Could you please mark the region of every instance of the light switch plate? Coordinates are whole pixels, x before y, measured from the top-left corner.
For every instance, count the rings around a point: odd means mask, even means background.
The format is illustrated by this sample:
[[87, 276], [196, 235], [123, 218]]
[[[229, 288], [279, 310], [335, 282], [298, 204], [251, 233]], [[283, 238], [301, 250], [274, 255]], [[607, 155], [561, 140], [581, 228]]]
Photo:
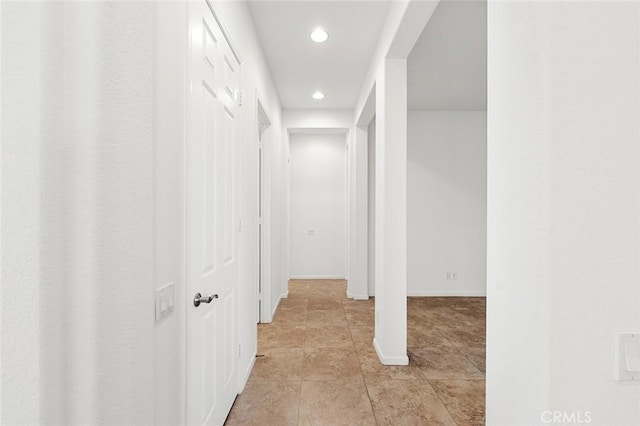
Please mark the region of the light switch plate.
[[633, 333], [616, 333], [615, 338], [615, 367], [614, 376], [616, 381], [638, 381], [640, 384], [640, 331]]
[[157, 324], [162, 321], [168, 317], [173, 314], [175, 303], [175, 286], [173, 282], [160, 289], [156, 289], [155, 296], [155, 320]]

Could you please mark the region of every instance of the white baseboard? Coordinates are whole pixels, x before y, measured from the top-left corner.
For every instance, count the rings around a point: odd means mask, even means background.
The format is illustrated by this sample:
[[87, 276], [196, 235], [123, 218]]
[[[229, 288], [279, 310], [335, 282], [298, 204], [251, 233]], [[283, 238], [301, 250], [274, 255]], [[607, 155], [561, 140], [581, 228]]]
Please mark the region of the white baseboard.
[[363, 294], [354, 294], [350, 292], [347, 289], [346, 296], [347, 294], [347, 298], [355, 300], [367, 300], [369, 299], [369, 295], [367, 294], [361, 295]]
[[282, 300], [282, 296], [281, 294], [277, 301], [272, 310], [271, 317], [273, 320], [273, 316], [274, 317], [280, 302]]
[[385, 356], [379, 346], [375, 338], [373, 340], [373, 344], [377, 354], [380, 361], [383, 365], [393, 365], [404, 366], [409, 364], [409, 360], [408, 356], [392, 357]]
[[410, 297], [486, 297], [486, 291], [481, 292], [467, 291], [408, 291], [407, 296]]
[[277, 310], [282, 299], [287, 299], [289, 294], [289, 291], [285, 291], [287, 292], [281, 294], [272, 311], [271, 316], [272, 321], [273, 320], [273, 316], [274, 317]]
[[251, 360], [241, 379], [240, 386], [237, 394], [241, 394], [244, 390], [249, 379], [251, 373], [255, 364], [256, 357], [257, 353], [255, 351], [252, 355]]
[[351, 297], [355, 300], [367, 300], [369, 299], [369, 295], [367, 294], [361, 295], [357, 295], [355, 294]]
[[292, 280], [315, 280], [313, 279], [322, 280], [344, 280], [346, 279], [344, 275], [301, 275], [297, 276], [293, 276], [289, 278]]

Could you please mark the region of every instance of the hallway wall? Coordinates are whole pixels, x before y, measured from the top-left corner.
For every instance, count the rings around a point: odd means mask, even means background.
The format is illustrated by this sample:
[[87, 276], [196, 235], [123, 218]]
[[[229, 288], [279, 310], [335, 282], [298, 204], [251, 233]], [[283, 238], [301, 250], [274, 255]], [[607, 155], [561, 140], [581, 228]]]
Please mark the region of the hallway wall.
[[103, 3], [3, 2], [2, 6], [2, 296], [0, 304], [2, 319], [2, 424], [147, 424], [154, 421], [154, 341], [153, 298], [154, 276], [154, 141], [153, 136], [154, 90], [153, 7], [150, 2]]
[[640, 4], [636, 2], [488, 2], [489, 75], [488, 146], [488, 228], [487, 425], [541, 424], [550, 421], [546, 411], [558, 411], [585, 421], [588, 413], [592, 425], [640, 425], [640, 383], [614, 381], [614, 332], [640, 332], [640, 120]]
[[[2, 195], [0, 310], [1, 408], [3, 424], [182, 424], [184, 420], [184, 308], [184, 229], [184, 148], [185, 114], [186, 4], [181, 2], [8, 2], [1, 3], [2, 35]], [[274, 174], [271, 183], [281, 197], [286, 197], [285, 182], [286, 148], [282, 137], [280, 105], [245, 3], [215, 3], [243, 58], [242, 83], [245, 103], [240, 109], [240, 211], [244, 220], [240, 241], [239, 318], [237, 331], [242, 348], [240, 379], [247, 375], [256, 353], [257, 220], [257, 159], [256, 94], [260, 97], [272, 121], [274, 149], [270, 153]], [[154, 318], [154, 290], [174, 283], [177, 303], [174, 314], [156, 325]], [[286, 244], [279, 244], [273, 272], [282, 287], [286, 286]], [[286, 209], [279, 204], [272, 209], [277, 217], [275, 234], [286, 235]]]
[[291, 190], [290, 231], [291, 268], [290, 272], [292, 279], [344, 279], [346, 272], [346, 200], [346, 134], [291, 134], [289, 138], [291, 158], [290, 168], [291, 172], [290, 186]]
[[[408, 120], [408, 295], [413, 296], [484, 296], [486, 292], [486, 118], [486, 111], [409, 111]], [[447, 279], [447, 272], [456, 272], [457, 279]]]
[[[178, 302], [185, 291], [184, 273], [185, 209], [184, 153], [185, 149], [185, 106], [187, 90], [185, 78], [186, 67], [184, 62], [177, 58], [187, 58], [187, 47], [185, 36], [187, 19], [185, 6], [178, 2], [157, 2], [154, 6], [154, 74], [153, 87], [154, 99], [154, 187], [153, 288], [159, 289], [173, 282]], [[179, 425], [185, 417], [184, 406], [185, 399], [183, 371], [185, 367], [184, 352], [181, 346], [185, 324], [186, 307], [184, 303], [176, 303], [174, 315], [155, 326], [154, 359], [154, 425]]]

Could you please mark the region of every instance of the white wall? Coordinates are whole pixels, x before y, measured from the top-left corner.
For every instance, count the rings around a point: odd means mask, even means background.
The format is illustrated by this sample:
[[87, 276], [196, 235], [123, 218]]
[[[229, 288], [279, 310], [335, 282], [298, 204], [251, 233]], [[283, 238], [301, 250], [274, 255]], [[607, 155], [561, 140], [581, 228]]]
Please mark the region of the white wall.
[[356, 246], [357, 238], [355, 238], [356, 228], [350, 224], [354, 222], [356, 199], [350, 195], [355, 194], [356, 178], [355, 164], [357, 157], [355, 148], [357, 144], [356, 141], [352, 110], [328, 109], [290, 109], [283, 111], [283, 127], [288, 146], [290, 134], [301, 133], [333, 133], [339, 130], [348, 132], [347, 145], [347, 202], [346, 206], [347, 228], [347, 242], [345, 247], [347, 259], [344, 275], [348, 282], [347, 295], [352, 298], [355, 293], [362, 293], [355, 290], [356, 270], [354, 266], [356, 262]]
[[640, 124], [640, 5], [636, 2], [488, 2], [489, 81], [488, 86], [488, 224], [487, 424], [500, 426], [543, 424], [542, 413], [547, 410], [590, 414], [591, 425], [640, 425], [640, 383], [614, 382], [614, 333], [620, 331], [640, 331]]
[[[410, 111], [408, 117], [408, 293], [414, 296], [485, 296], [486, 282], [486, 111]], [[457, 279], [446, 279], [446, 272], [456, 272]]]
[[[345, 278], [346, 267], [346, 134], [291, 134], [290, 138], [291, 202], [290, 218], [291, 278]], [[313, 230], [313, 234], [309, 235], [309, 230]]]
[[367, 284], [369, 296], [375, 296], [375, 175], [376, 171], [375, 166], [376, 162], [375, 157], [375, 148], [376, 136], [375, 132], [376, 126], [375, 117], [369, 125], [367, 133], [368, 157], [368, 217], [368, 248], [367, 259], [368, 277]]
[[[154, 106], [154, 240], [154, 273], [153, 288], [161, 288], [173, 282], [178, 300], [185, 291], [184, 272], [184, 199], [185, 99], [186, 95], [185, 72], [185, 63], [181, 58], [186, 59], [186, 6], [178, 2], [157, 2], [154, 6], [154, 78], [153, 91], [155, 99]], [[184, 384], [184, 349], [181, 344], [185, 322], [185, 305], [177, 302], [174, 315], [156, 326], [154, 349], [155, 358], [154, 373], [154, 425], [180, 425], [185, 419], [184, 404], [185, 399]]]
[[285, 129], [324, 129], [349, 128], [353, 126], [353, 111], [337, 109], [330, 110], [324, 109], [288, 109], [283, 111], [283, 125]]
[[2, 3], [2, 158], [2, 284], [2, 424], [148, 424], [154, 421], [153, 225], [153, 156], [153, 11], [151, 3], [130, 2], [125, 4], [97, 3]]
[[[180, 424], [184, 422], [184, 272], [184, 100], [185, 88], [186, 5], [180, 2], [76, 3], [2, 3], [2, 166], [1, 291], [0, 308], [2, 361], [0, 410], [2, 424]], [[256, 352], [257, 223], [257, 163], [256, 92], [273, 122], [272, 170], [284, 170], [286, 149], [281, 133], [280, 106], [245, 4], [216, 3], [244, 61], [241, 80], [246, 102], [240, 110], [241, 210], [244, 219], [241, 237], [238, 328], [242, 352], [240, 378], [246, 377]], [[178, 301], [174, 315], [159, 324], [154, 323], [154, 289], [174, 282]], [[282, 283], [286, 283], [286, 250], [275, 254], [282, 264], [273, 268]], [[275, 232], [283, 242], [286, 227], [281, 215]], [[271, 183], [286, 194], [286, 180], [279, 175]], [[275, 213], [287, 213], [282, 206]]]
[[[282, 112], [282, 128], [285, 146], [289, 149], [291, 145], [290, 139], [293, 134], [289, 132], [317, 133], [334, 132], [338, 129], [343, 131], [352, 127], [353, 111], [340, 109], [287, 109]], [[290, 163], [286, 165], [287, 211], [284, 225], [286, 228], [286, 249], [288, 254], [291, 255], [291, 248], [290, 243], [292, 239], [290, 221], [291, 223], [291, 203], [288, 199], [290, 192], [291, 179], [289, 175], [290, 171]], [[288, 273], [287, 279], [291, 277], [292, 271], [291, 263], [289, 262], [286, 269]], [[291, 160], [288, 153], [287, 161]], [[344, 274], [349, 274], [348, 268]], [[347, 204], [347, 215], [349, 208]], [[285, 292], [287, 287], [285, 283]]]

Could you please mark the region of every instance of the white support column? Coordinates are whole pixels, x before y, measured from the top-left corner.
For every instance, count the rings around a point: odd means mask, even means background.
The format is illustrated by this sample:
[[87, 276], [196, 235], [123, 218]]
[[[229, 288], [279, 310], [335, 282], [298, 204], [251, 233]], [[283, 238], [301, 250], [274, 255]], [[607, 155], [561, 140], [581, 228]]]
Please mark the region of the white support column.
[[407, 174], [407, 74], [406, 59], [385, 59], [378, 73], [376, 84], [376, 211], [375, 271], [376, 295], [375, 308], [376, 312], [374, 345], [382, 363], [386, 365], [407, 365], [407, 313], [406, 306], [407, 284]]
[[350, 295], [357, 300], [368, 300], [368, 269], [367, 265], [368, 247], [368, 159], [367, 133], [366, 129], [356, 128], [351, 142], [352, 150], [352, 188], [354, 192], [350, 198], [353, 210], [351, 216], [351, 235], [352, 257], [349, 287]]
[[347, 281], [347, 297], [353, 298], [358, 286], [357, 284], [356, 253], [356, 210], [355, 195], [356, 191], [355, 170], [355, 159], [356, 151], [355, 136], [351, 131], [346, 135], [347, 151], [347, 160], [346, 175], [347, 187], [346, 196], [347, 216], [346, 220], [347, 238], [347, 249], [346, 253], [347, 257], [346, 267]]

